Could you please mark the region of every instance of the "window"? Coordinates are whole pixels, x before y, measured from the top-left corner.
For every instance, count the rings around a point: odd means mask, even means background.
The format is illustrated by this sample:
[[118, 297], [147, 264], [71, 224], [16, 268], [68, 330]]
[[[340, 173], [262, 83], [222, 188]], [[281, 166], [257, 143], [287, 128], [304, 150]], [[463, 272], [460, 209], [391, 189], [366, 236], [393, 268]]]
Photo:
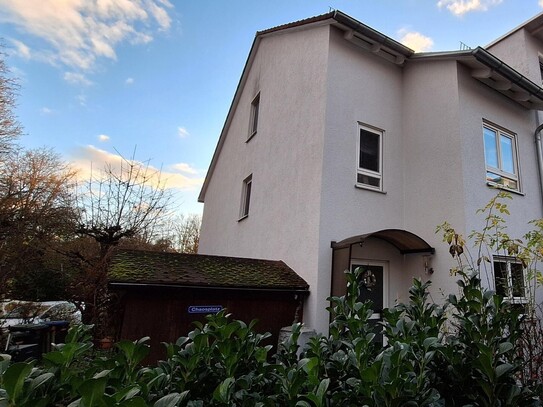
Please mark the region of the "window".
[[486, 170], [486, 179], [488, 183], [516, 191], [520, 190], [518, 171], [517, 154], [516, 139], [515, 135], [499, 128], [485, 123], [483, 127]]
[[252, 182], [252, 174], [243, 181], [241, 202], [240, 211], [240, 220], [248, 216], [249, 212], [251, 194]]
[[249, 139], [254, 136], [257, 132], [258, 126], [259, 113], [260, 93], [258, 93], [251, 103], [251, 115], [250, 120], [249, 135]]
[[496, 290], [496, 293], [515, 303], [523, 304], [527, 302], [527, 288], [525, 270], [521, 262], [514, 258], [502, 257], [494, 257], [493, 265], [494, 271], [494, 278]]
[[383, 132], [363, 125], [359, 125], [358, 155], [357, 176], [357, 185], [376, 190], [382, 190], [382, 144]]

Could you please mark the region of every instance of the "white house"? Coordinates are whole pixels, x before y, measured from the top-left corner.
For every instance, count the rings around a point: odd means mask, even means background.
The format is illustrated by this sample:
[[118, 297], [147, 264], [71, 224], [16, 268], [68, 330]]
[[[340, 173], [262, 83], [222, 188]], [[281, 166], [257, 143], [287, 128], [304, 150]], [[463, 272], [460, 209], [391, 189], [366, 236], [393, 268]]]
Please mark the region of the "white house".
[[[483, 223], [476, 211], [495, 195], [497, 186], [512, 191], [510, 233], [519, 237], [528, 230], [527, 221], [543, 216], [541, 154], [538, 127], [542, 122], [543, 99], [541, 68], [543, 57], [543, 15], [539, 15], [488, 46], [449, 52], [418, 53], [339, 11], [257, 32], [198, 200], [205, 203], [199, 253], [277, 260], [282, 260], [309, 283], [311, 293], [304, 305], [304, 323], [325, 333], [329, 320], [326, 297], [344, 291], [343, 269], [362, 264], [373, 273], [367, 281], [378, 284], [372, 292], [378, 308], [393, 305], [396, 300], [406, 300], [413, 277], [431, 278], [434, 301], [445, 292], [456, 291], [455, 279], [448, 274], [453, 262], [441, 236], [435, 234], [436, 226], [446, 220], [466, 234]], [[495, 258], [511, 281], [526, 278], [513, 259]]]

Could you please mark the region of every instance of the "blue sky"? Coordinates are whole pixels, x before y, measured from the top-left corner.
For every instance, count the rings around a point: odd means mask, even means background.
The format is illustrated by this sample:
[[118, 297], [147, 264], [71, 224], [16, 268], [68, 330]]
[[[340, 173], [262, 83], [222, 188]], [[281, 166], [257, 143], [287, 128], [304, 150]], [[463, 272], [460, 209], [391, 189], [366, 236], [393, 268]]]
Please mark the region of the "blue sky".
[[171, 187], [175, 187], [181, 211], [188, 213], [201, 213], [202, 207], [196, 200], [256, 31], [328, 12], [332, 8], [340, 10], [381, 32], [419, 51], [442, 51], [458, 49], [461, 41], [472, 47], [485, 45], [543, 11], [543, 0], [280, 0], [266, 1], [244, 0], [0, 0], [0, 36], [4, 42], [8, 65], [22, 83], [16, 112], [26, 131], [20, 143], [27, 148], [50, 146], [67, 160], [84, 169], [118, 160], [118, 153], [129, 158], [136, 149], [136, 158], [162, 169]]

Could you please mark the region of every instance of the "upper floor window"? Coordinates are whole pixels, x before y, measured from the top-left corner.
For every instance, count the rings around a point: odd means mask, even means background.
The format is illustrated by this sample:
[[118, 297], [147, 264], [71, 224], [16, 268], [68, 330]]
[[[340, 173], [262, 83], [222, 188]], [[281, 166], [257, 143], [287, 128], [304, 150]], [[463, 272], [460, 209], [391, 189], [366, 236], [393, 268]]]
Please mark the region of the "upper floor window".
[[240, 215], [239, 220], [243, 219], [248, 216], [249, 212], [250, 202], [251, 198], [252, 180], [252, 173], [243, 182], [242, 189], [242, 193], [240, 209]]
[[254, 136], [257, 132], [258, 126], [259, 115], [260, 93], [258, 93], [253, 100], [251, 104], [250, 126], [249, 127], [249, 139]]
[[516, 136], [512, 133], [486, 123], [483, 125], [486, 171], [486, 181], [494, 185], [517, 191], [520, 191], [520, 185], [518, 171], [517, 147]]
[[520, 261], [510, 257], [494, 257], [493, 261], [494, 277], [496, 293], [514, 303], [523, 304], [527, 302], [527, 283], [525, 269]]
[[357, 173], [357, 185], [376, 190], [382, 190], [382, 157], [383, 131], [359, 124], [358, 154]]

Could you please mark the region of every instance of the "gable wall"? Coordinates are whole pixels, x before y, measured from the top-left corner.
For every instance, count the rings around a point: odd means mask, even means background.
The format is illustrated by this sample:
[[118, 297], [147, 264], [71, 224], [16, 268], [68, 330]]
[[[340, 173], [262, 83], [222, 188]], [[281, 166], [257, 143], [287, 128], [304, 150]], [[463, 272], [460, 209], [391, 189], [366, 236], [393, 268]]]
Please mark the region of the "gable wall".
[[[199, 253], [282, 260], [308, 282], [311, 291], [310, 302], [316, 282], [317, 248], [320, 204], [321, 172], [326, 70], [329, 28], [325, 26], [282, 34], [273, 35], [262, 38], [234, 115], [206, 193]], [[243, 180], [252, 172], [253, 180], [249, 216], [238, 222]], [[247, 143], [251, 101], [260, 90], [260, 105], [258, 133]], [[313, 314], [304, 312], [307, 321], [312, 321]]]

